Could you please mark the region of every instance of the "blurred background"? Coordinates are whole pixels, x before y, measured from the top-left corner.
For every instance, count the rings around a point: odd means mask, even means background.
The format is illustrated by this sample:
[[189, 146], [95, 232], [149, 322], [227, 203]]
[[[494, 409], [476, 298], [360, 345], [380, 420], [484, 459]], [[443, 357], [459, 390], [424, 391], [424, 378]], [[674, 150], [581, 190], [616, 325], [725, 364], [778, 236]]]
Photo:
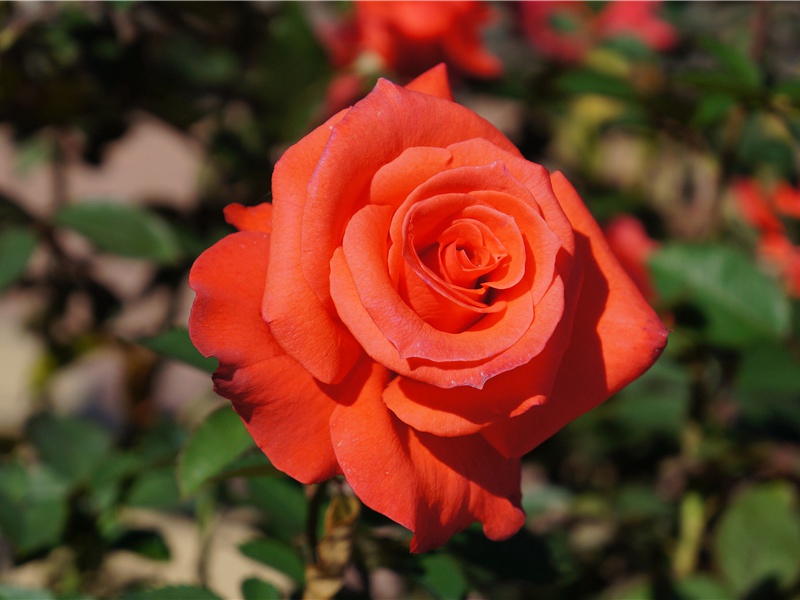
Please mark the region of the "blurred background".
[[[0, 599], [360, 598], [646, 599], [800, 598], [800, 153], [800, 4], [792, 2], [392, 2], [3, 2], [0, 12]], [[309, 577], [306, 533], [323, 538], [333, 533], [323, 516], [328, 500], [275, 471], [210, 384], [215, 361], [202, 358], [190, 344], [185, 327], [193, 296], [187, 285], [188, 270], [197, 255], [231, 230], [221, 218], [224, 205], [269, 202], [272, 166], [285, 149], [333, 113], [358, 101], [382, 75], [402, 84], [443, 60], [450, 69], [456, 99], [494, 123], [533, 161], [565, 172], [605, 229], [612, 248], [673, 332], [665, 355], [644, 377], [537, 448], [522, 461], [526, 528], [506, 543], [487, 542], [477, 526], [458, 535], [442, 549], [422, 556], [408, 554], [409, 532], [365, 508], [358, 522], [340, 521], [353, 543], [326, 577]]]

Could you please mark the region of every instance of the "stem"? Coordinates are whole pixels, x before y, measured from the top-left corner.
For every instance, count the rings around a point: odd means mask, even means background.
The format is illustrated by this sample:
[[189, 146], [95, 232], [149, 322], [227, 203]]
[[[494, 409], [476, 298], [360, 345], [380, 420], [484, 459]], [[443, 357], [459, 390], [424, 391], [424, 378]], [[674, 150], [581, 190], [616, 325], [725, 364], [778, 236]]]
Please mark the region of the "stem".
[[317, 548], [319, 541], [318, 532], [320, 510], [326, 494], [329, 482], [329, 480], [309, 487], [313, 489], [309, 503], [306, 527], [307, 554], [306, 559], [307, 564], [316, 564], [318, 560], [317, 552]]

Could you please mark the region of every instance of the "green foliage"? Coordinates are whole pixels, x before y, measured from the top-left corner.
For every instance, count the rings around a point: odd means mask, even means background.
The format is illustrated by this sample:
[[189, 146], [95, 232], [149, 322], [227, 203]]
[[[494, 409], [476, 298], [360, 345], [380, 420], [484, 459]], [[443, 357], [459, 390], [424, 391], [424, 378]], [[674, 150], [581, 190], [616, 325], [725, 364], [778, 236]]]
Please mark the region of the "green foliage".
[[305, 578], [304, 562], [291, 547], [280, 541], [268, 539], [257, 539], [245, 543], [240, 546], [240, 550], [245, 556], [276, 569], [287, 575], [297, 583], [302, 585]]
[[0, 230], [0, 290], [12, 284], [23, 274], [29, 259], [37, 245], [38, 241], [34, 233], [27, 228], [9, 228]]
[[41, 414], [30, 421], [28, 425], [28, 436], [35, 447], [42, 461], [70, 483], [86, 481], [107, 455], [112, 443], [112, 439], [107, 431], [86, 421], [49, 414]]
[[185, 363], [212, 374], [218, 365], [216, 359], [204, 357], [199, 353], [192, 343], [186, 328], [175, 328], [152, 337], [139, 340], [138, 343], [158, 353]]
[[127, 257], [153, 261], [158, 264], [166, 264], [174, 262], [179, 256], [180, 248], [174, 233], [166, 222], [152, 211], [127, 205], [108, 202], [94, 202], [63, 207], [54, 217], [54, 223], [69, 228], [85, 236], [100, 250]]
[[32, 469], [26, 469], [18, 463], [0, 466], [0, 530], [11, 540], [17, 552], [23, 555], [56, 545], [63, 533], [67, 517], [67, 502], [68, 485], [64, 480], [48, 468], [44, 466]]
[[249, 502], [258, 508], [265, 521], [264, 526], [269, 533], [279, 539], [288, 543], [294, 540], [303, 533], [308, 516], [308, 503], [302, 488], [293, 481], [280, 477], [255, 477], [248, 480], [249, 496]]
[[742, 346], [761, 339], [777, 339], [787, 335], [790, 324], [790, 306], [785, 295], [776, 284], [741, 253], [723, 245], [687, 245], [673, 244], [658, 251], [649, 261], [660, 297], [673, 307], [680, 303], [687, 303], [699, 310], [702, 318], [696, 330], [710, 342], [727, 346]]
[[253, 442], [237, 414], [228, 407], [223, 407], [210, 414], [193, 433], [182, 450], [178, 462], [178, 482], [182, 495], [187, 496], [194, 494], [205, 484], [220, 473], [222, 469], [247, 450], [253, 447]]
[[422, 581], [425, 586], [439, 598], [462, 598], [468, 590], [468, 583], [461, 567], [457, 560], [445, 554], [431, 554], [422, 556], [421, 560], [424, 571]]
[[779, 588], [787, 588], [795, 582], [800, 574], [800, 518], [796, 507], [797, 499], [795, 490], [787, 484], [777, 482], [755, 486], [736, 497], [722, 515], [714, 539], [714, 550], [717, 563], [735, 593], [741, 595], [754, 591], [758, 585], [773, 579]]
[[282, 594], [272, 584], [256, 578], [247, 578], [242, 584], [242, 595], [245, 600], [282, 600]]

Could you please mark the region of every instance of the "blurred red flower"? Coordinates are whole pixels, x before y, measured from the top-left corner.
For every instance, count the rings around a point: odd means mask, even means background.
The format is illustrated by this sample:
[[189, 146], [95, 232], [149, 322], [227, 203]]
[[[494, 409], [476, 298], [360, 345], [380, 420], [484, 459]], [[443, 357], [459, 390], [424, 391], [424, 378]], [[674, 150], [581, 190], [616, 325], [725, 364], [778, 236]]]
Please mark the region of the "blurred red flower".
[[401, 79], [411, 79], [443, 61], [458, 72], [477, 77], [494, 77], [502, 73], [502, 63], [484, 48], [480, 30], [492, 19], [493, 13], [488, 3], [470, 0], [450, 1], [400, 1], [388, 2], [370, 1], [354, 2], [354, 11], [348, 21], [322, 27], [319, 33], [331, 56], [332, 62], [339, 67], [352, 67], [362, 56], [371, 55], [379, 59], [383, 71], [391, 71]]
[[594, 47], [605, 40], [620, 37], [632, 37], [653, 50], [667, 50], [675, 44], [677, 37], [673, 27], [657, 15], [661, 1], [632, 1], [610, 0], [596, 13], [587, 2], [557, 0], [548, 2], [528, 1], [521, 3], [522, 25], [529, 42], [547, 56], [563, 62], [578, 62]]
[[647, 262], [652, 253], [660, 246], [658, 242], [649, 237], [642, 223], [634, 217], [629, 215], [622, 215], [614, 219], [603, 228], [609, 245], [622, 266], [646, 298], [652, 303], [655, 298], [655, 292]]
[[800, 220], [800, 191], [785, 182], [780, 182], [769, 192], [753, 179], [740, 179], [733, 185], [734, 195], [739, 209], [744, 219], [758, 231], [759, 237], [757, 246], [759, 255], [768, 266], [777, 272], [783, 281], [788, 293], [794, 297], [800, 298], [800, 247], [791, 240], [784, 220]]

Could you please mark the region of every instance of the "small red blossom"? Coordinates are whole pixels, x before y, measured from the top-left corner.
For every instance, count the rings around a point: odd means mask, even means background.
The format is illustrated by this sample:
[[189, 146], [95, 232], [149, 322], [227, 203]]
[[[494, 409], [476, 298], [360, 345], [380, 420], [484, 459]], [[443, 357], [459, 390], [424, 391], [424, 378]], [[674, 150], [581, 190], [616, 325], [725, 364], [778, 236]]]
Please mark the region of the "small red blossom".
[[448, 64], [454, 70], [474, 77], [496, 77], [503, 71], [500, 60], [485, 49], [481, 36], [481, 30], [492, 19], [493, 13], [488, 3], [470, 0], [450, 1], [397, 1], [393, 2], [361, 1], [354, 2], [354, 10], [350, 20], [320, 29], [321, 38], [328, 50], [335, 67], [350, 68], [363, 56], [378, 57], [383, 72], [390, 71], [403, 80], [411, 79], [441, 62]]
[[633, 37], [650, 49], [662, 51], [669, 49], [675, 44], [677, 37], [674, 28], [657, 15], [661, 3], [657, 1], [633, 1], [609, 0], [599, 12], [594, 12], [588, 3], [559, 0], [545, 2], [529, 1], [521, 3], [523, 29], [530, 43], [544, 54], [559, 61], [570, 63], [579, 62], [593, 48], [605, 40], [621, 37]]
[[800, 246], [792, 242], [784, 220], [795, 221], [800, 219], [800, 191], [785, 182], [779, 182], [769, 193], [753, 179], [741, 179], [734, 183], [733, 188], [736, 201], [743, 218], [758, 231], [759, 235], [757, 246], [759, 255], [766, 264], [779, 275], [790, 295], [800, 298]]
[[633, 216], [623, 215], [614, 219], [605, 226], [604, 232], [609, 245], [622, 266], [646, 298], [652, 303], [655, 298], [655, 290], [647, 263], [653, 253], [661, 244], [649, 237], [642, 223]]

